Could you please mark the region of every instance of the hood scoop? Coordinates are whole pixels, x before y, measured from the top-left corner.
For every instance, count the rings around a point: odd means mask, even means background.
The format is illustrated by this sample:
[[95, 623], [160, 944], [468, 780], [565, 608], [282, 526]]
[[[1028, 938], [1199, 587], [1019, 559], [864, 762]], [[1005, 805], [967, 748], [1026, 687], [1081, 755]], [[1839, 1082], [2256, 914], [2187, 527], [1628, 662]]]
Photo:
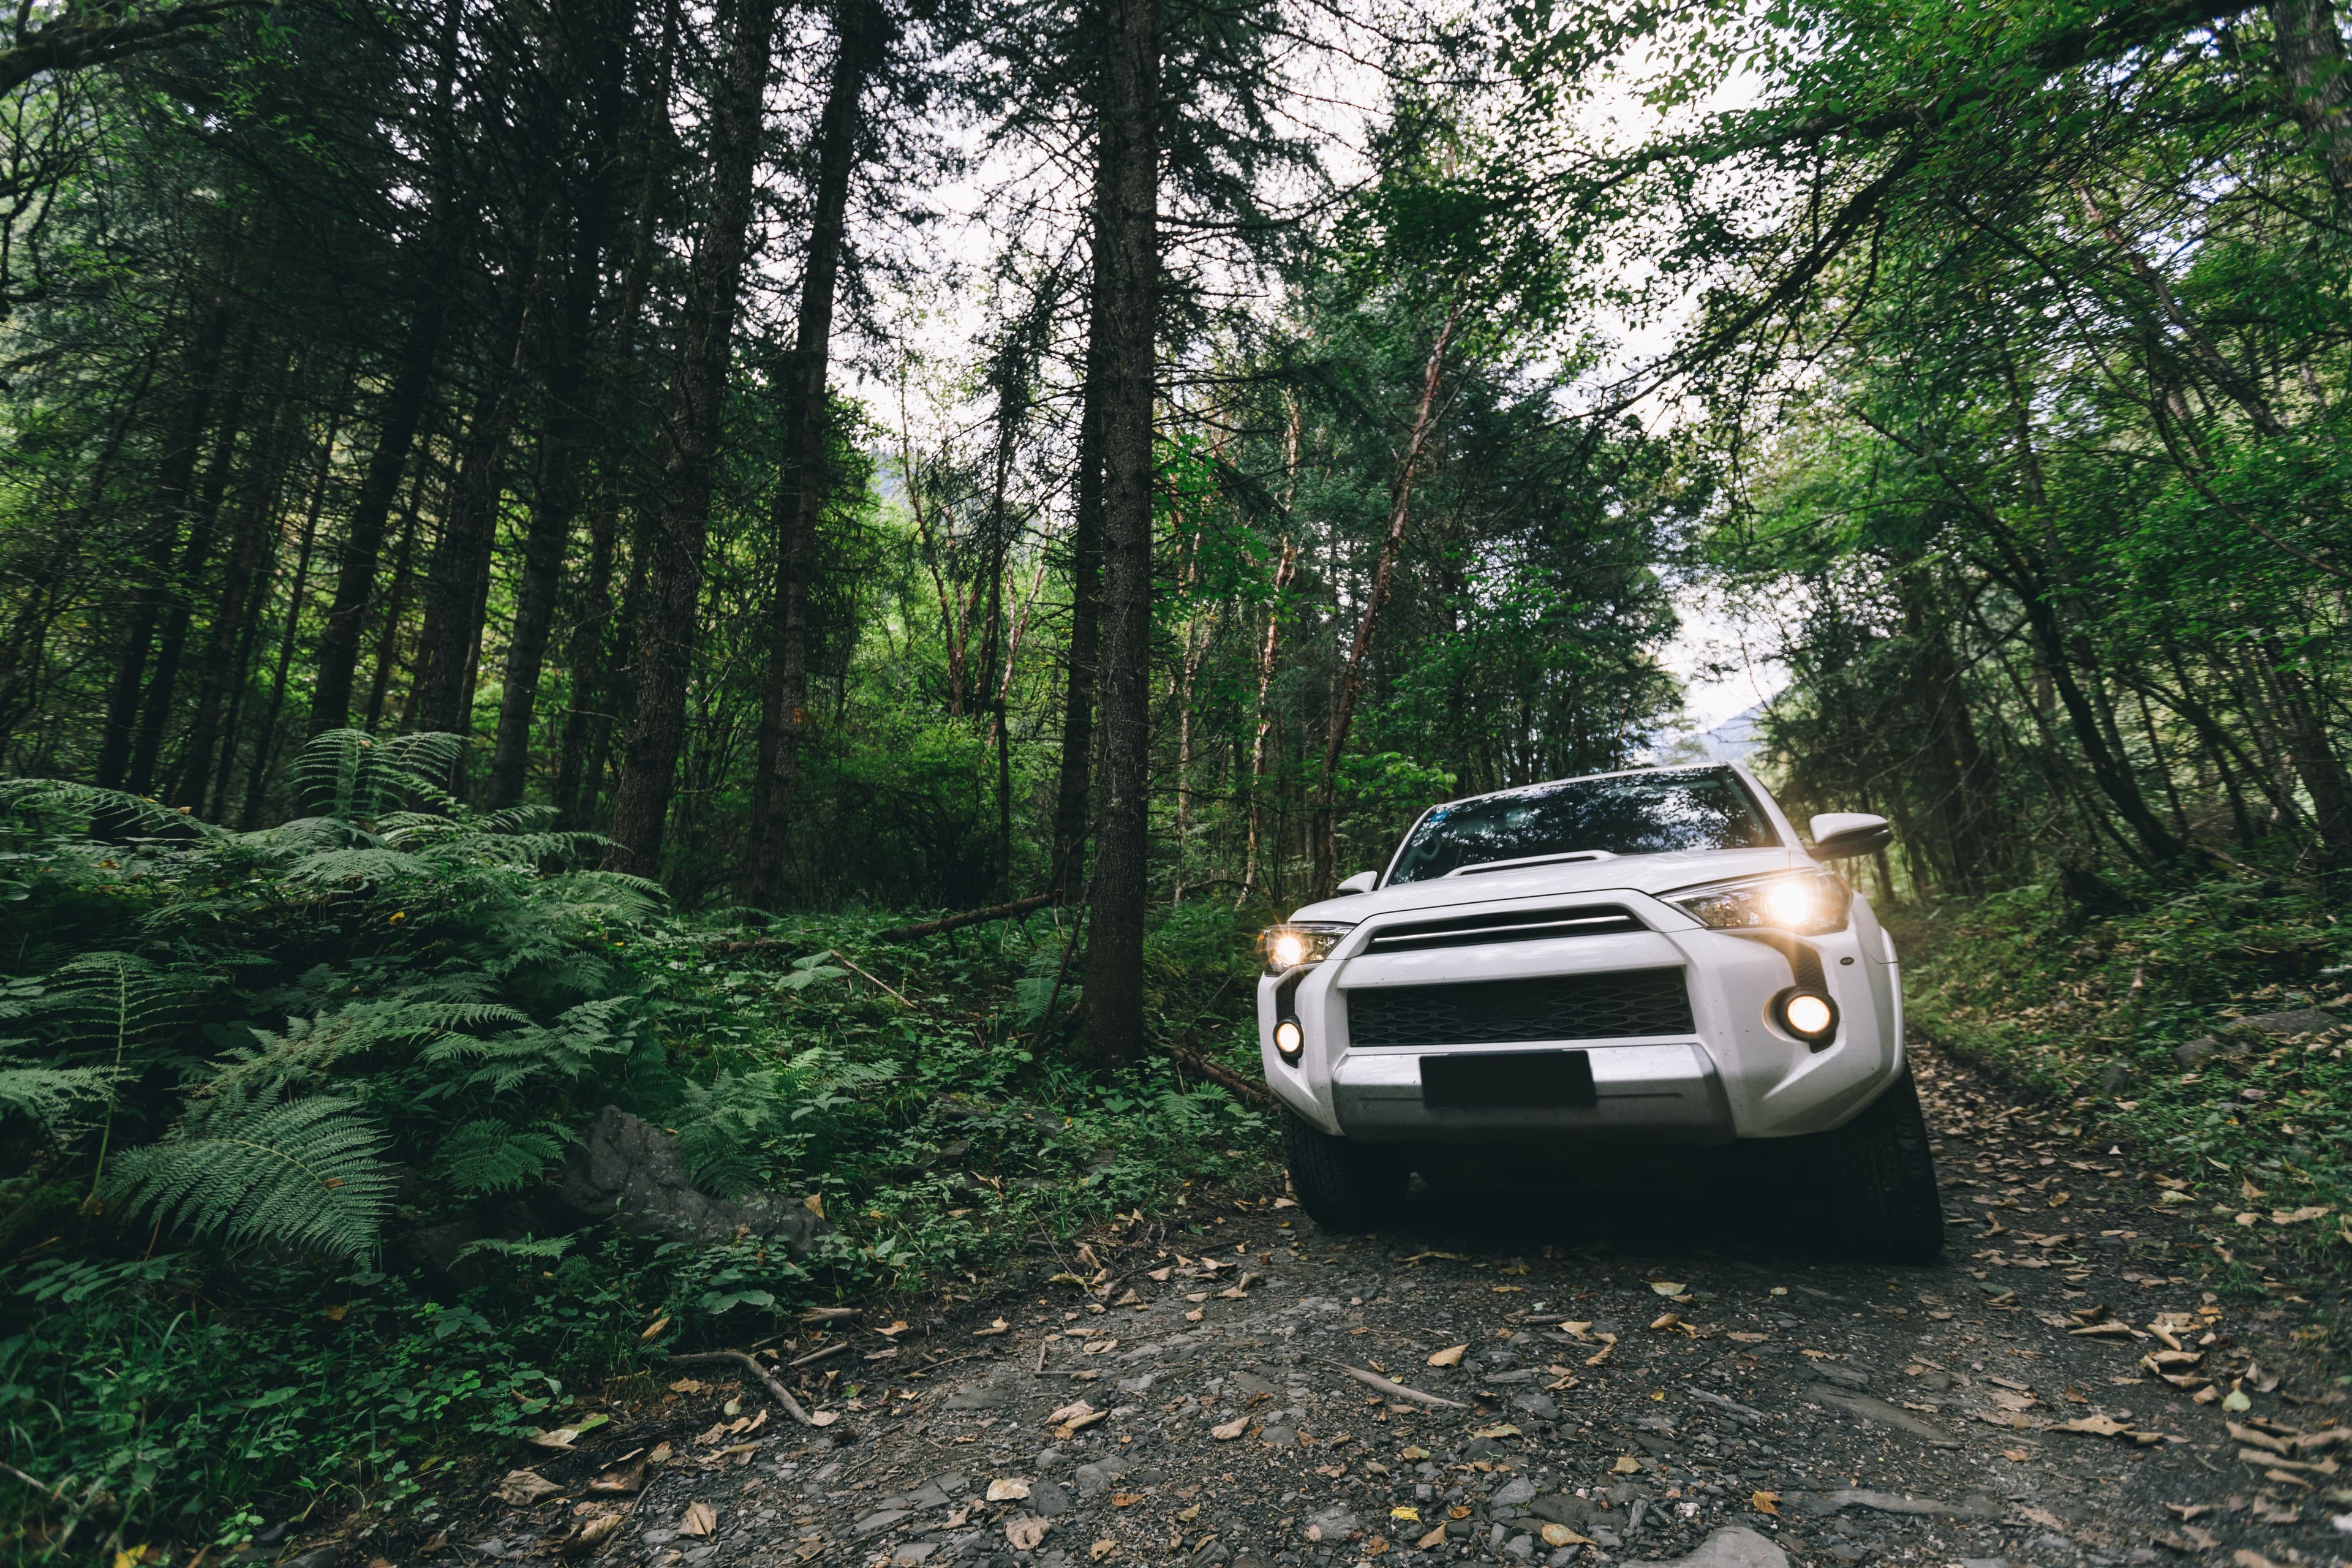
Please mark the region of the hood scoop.
[[1368, 940], [1366, 954], [1385, 954], [1439, 948], [1641, 932], [1650, 929], [1627, 910], [1616, 905], [1590, 905], [1572, 908], [1492, 912], [1385, 924]]

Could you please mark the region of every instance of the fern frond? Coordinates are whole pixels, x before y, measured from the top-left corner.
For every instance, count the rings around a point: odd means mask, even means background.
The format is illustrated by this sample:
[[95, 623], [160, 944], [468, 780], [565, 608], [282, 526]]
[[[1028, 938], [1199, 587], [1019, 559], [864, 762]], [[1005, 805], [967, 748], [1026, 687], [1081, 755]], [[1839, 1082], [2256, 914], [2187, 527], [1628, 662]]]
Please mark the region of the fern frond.
[[549, 1077], [569, 1081], [585, 1075], [600, 1065], [600, 1058], [627, 1052], [635, 1045], [634, 998], [618, 996], [582, 1003], [565, 1011], [552, 1026], [530, 1026], [488, 1037], [450, 1034], [437, 1039], [421, 1053], [423, 1060], [435, 1064], [467, 1060], [479, 1064], [467, 1081], [495, 1095], [506, 1093], [535, 1079]]
[[131, 834], [176, 838], [215, 837], [225, 836], [222, 829], [146, 798], [117, 790], [58, 779], [13, 779], [0, 783], [0, 809], [45, 810], [73, 819], [102, 821]]
[[115, 1077], [109, 1071], [92, 1068], [58, 1068], [12, 1065], [0, 1066], [0, 1108], [12, 1108], [23, 1113], [53, 1135], [71, 1121], [75, 1112], [84, 1107], [103, 1104], [112, 1098]]
[[446, 785], [465, 743], [462, 737], [436, 731], [376, 739], [354, 729], [325, 731], [304, 745], [294, 768], [298, 795], [315, 815], [346, 818], [375, 818], [406, 802], [423, 803], [444, 812], [455, 807]]
[[126, 1151], [115, 1164], [110, 1188], [132, 1208], [200, 1235], [221, 1234], [233, 1244], [266, 1240], [308, 1250], [353, 1257], [373, 1245], [392, 1202], [394, 1171], [382, 1158], [387, 1137], [350, 1100], [320, 1095], [279, 1103], [218, 1096], [197, 1101], [181, 1125], [163, 1141]]
[[528, 1184], [563, 1151], [562, 1141], [542, 1129], [517, 1129], [495, 1119], [479, 1119], [461, 1124], [443, 1141], [436, 1162], [445, 1178], [463, 1195], [476, 1196], [513, 1191]]

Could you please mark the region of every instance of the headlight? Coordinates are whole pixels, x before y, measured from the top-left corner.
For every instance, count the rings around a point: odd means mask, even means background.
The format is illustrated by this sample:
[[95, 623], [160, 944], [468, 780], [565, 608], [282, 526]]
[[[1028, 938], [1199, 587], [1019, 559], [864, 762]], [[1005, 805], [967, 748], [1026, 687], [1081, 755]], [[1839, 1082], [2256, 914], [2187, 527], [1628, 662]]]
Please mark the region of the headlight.
[[1352, 923], [1297, 922], [1268, 929], [1261, 934], [1261, 947], [1267, 973], [1279, 974], [1300, 966], [1321, 962], [1339, 941], [1354, 929]]
[[1295, 1063], [1303, 1052], [1304, 1038], [1302, 1026], [1296, 1018], [1286, 1017], [1278, 1022], [1274, 1032], [1274, 1039], [1277, 1049], [1285, 1060]]
[[1707, 926], [1718, 929], [1766, 928], [1809, 935], [1832, 932], [1845, 928], [1852, 900], [1852, 892], [1843, 879], [1831, 872], [1801, 870], [1748, 878], [1664, 894], [1664, 899]]

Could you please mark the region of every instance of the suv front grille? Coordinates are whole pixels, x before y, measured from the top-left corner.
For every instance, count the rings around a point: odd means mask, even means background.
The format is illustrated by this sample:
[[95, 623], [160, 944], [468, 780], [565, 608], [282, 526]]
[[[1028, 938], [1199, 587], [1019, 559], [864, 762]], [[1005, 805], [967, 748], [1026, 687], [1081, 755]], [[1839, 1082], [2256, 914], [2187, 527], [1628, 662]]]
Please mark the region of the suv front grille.
[[1695, 1029], [1684, 973], [1676, 967], [1446, 984], [1346, 990], [1349, 1040], [1353, 1047], [1419, 1047], [1581, 1040], [1687, 1034]]
[[1646, 931], [1648, 928], [1621, 905], [1599, 905], [1545, 910], [1479, 913], [1381, 926], [1369, 941], [1365, 952], [1381, 954], [1425, 949]]

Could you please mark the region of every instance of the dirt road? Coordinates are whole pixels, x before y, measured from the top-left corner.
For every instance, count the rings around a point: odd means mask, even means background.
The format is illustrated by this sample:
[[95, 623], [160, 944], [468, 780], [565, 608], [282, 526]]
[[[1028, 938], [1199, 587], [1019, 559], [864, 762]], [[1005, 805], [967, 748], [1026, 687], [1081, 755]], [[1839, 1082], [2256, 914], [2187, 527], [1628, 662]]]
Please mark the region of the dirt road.
[[[1795, 1250], [1805, 1222], [1787, 1194], [1755, 1194], [1753, 1208], [1623, 1195], [1507, 1223], [1426, 1203], [1398, 1235], [1327, 1237], [1291, 1206], [1143, 1215], [1076, 1270], [1113, 1276], [1106, 1300], [1088, 1304], [1047, 1259], [1026, 1291], [976, 1302], [886, 1341], [869, 1314], [832, 1363], [868, 1381], [852, 1410], [835, 1379], [835, 1426], [812, 1433], [768, 1408], [749, 1379], [702, 1372], [535, 1470], [560, 1489], [521, 1509], [493, 1501], [427, 1556], [467, 1562], [555, 1552], [569, 1535], [580, 1560], [663, 1565], [905, 1564], [1620, 1563], [1705, 1555], [1725, 1568], [1822, 1562], [2100, 1565], [2198, 1561], [2242, 1568], [2331, 1561], [2347, 1535], [2330, 1523], [2342, 1393], [2290, 1337], [2308, 1307], [2283, 1290], [2224, 1301], [2204, 1288], [2216, 1216], [2163, 1196], [2159, 1173], [2060, 1133], [2051, 1121], [1929, 1057], [1918, 1064], [1953, 1221], [1945, 1263], [1917, 1269], [1839, 1263]], [[586, 1492], [591, 1476], [633, 1449], [606, 1482], [657, 1455], [636, 1492]], [[1444, 1404], [1376, 1391], [1351, 1366]]]

